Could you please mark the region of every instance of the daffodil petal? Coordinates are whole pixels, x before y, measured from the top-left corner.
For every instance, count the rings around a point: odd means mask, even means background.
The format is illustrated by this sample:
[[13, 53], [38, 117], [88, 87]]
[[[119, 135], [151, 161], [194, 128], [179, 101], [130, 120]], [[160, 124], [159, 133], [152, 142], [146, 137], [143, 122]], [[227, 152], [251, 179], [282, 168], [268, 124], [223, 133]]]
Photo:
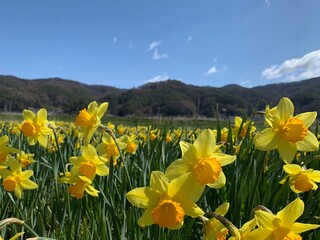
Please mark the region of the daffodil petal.
[[184, 198], [185, 199], [183, 199], [179, 201], [186, 215], [190, 216], [194, 218], [204, 215], [204, 214], [203, 210], [196, 205], [192, 200]]
[[20, 173], [20, 176], [25, 179], [26, 179], [30, 178], [33, 174], [33, 170], [27, 170], [25, 171]]
[[275, 149], [277, 146], [277, 136], [276, 132], [271, 129], [273, 128], [266, 128], [255, 136], [254, 140], [255, 148], [264, 151], [269, 151]]
[[47, 110], [43, 108], [41, 108], [37, 113], [37, 123], [42, 124], [46, 122], [47, 120]]
[[182, 157], [186, 151], [190, 148], [191, 145], [192, 147], [192, 144], [188, 142], [182, 141], [179, 142], [179, 143], [182, 154]]
[[270, 231], [274, 231], [273, 230], [274, 227], [272, 223], [275, 217], [274, 215], [268, 212], [260, 210], [256, 210], [258, 211], [255, 211], [255, 217], [257, 222], [257, 226], [258, 224], [259, 228], [262, 228]]
[[98, 107], [98, 105], [96, 101], [92, 101], [94, 102], [91, 102], [88, 106], [87, 110], [89, 114], [94, 115], [95, 114]]
[[250, 240], [270, 240], [274, 238], [271, 238], [272, 234], [271, 236], [272, 232], [270, 230], [260, 229], [261, 228], [254, 230], [248, 234], [247, 238], [245, 239]]
[[212, 157], [215, 158], [220, 162], [221, 166], [224, 166], [229, 164], [235, 161], [236, 160], [236, 156], [233, 156], [222, 153], [214, 153], [213, 152]]
[[154, 171], [151, 173], [150, 182], [150, 187], [153, 191], [157, 191], [156, 190], [163, 194], [165, 194], [166, 193], [168, 188], [169, 180], [161, 171]]
[[279, 141], [278, 144], [278, 150], [281, 158], [287, 163], [291, 163], [293, 159], [294, 158], [297, 151], [297, 147], [295, 143], [288, 141], [284, 139], [281, 140], [283, 141]]
[[148, 208], [144, 211], [143, 215], [139, 218], [138, 222], [139, 226], [144, 227], [149, 226], [153, 224], [154, 224], [154, 219], [153, 221], [152, 214], [153, 208]]
[[21, 186], [26, 189], [34, 189], [38, 188], [38, 185], [34, 182], [30, 180], [22, 180], [21, 182]]
[[193, 174], [191, 173], [186, 173], [177, 178], [173, 179], [169, 184], [168, 189], [168, 194], [171, 198], [175, 198], [175, 197], [180, 199], [185, 198], [191, 199], [194, 202], [198, 201], [205, 187], [205, 185], [200, 185], [196, 179], [195, 179]]
[[96, 165], [96, 174], [100, 176], [107, 176], [109, 173], [109, 168], [104, 164], [100, 164]]
[[296, 164], [287, 164], [283, 166], [283, 168], [284, 172], [288, 173], [290, 175], [295, 175], [301, 172], [302, 169], [300, 168], [302, 167]]
[[308, 173], [308, 177], [314, 181], [316, 182], [320, 182], [320, 171], [318, 170], [313, 170], [312, 172]]
[[215, 147], [215, 140], [216, 142], [214, 135], [212, 131], [208, 129], [206, 129], [202, 131], [197, 138], [194, 143], [193, 146], [195, 146], [200, 156], [201, 157], [205, 157], [211, 154], [213, 151]]
[[99, 191], [95, 189], [92, 185], [87, 185], [85, 189], [86, 192], [90, 195], [94, 197], [98, 197], [98, 195]]
[[107, 109], [109, 104], [108, 102], [105, 102], [103, 103], [98, 107], [97, 114], [99, 118], [102, 118], [105, 113]]
[[214, 213], [224, 216], [228, 211], [230, 204], [228, 202], [221, 204], [214, 212]]
[[218, 179], [213, 183], [207, 184], [210, 188], [218, 189], [224, 186], [226, 182], [226, 178], [224, 173], [222, 172], [224, 171], [221, 171]]
[[140, 208], [146, 208], [150, 205], [151, 205], [156, 201], [157, 201], [160, 195], [161, 194], [157, 193], [156, 192], [151, 190], [150, 187], [139, 187], [141, 188], [136, 188], [128, 192], [126, 195], [127, 200], [133, 205]]
[[294, 106], [290, 99], [285, 97], [281, 99], [278, 104], [277, 107], [275, 115], [277, 116], [281, 123], [285, 121], [289, 118], [293, 116], [294, 110]]
[[300, 141], [296, 142], [297, 148], [297, 150], [306, 152], [310, 152], [318, 150], [319, 146], [319, 142], [316, 137], [312, 132], [308, 131], [307, 135], [306, 135], [302, 141]]
[[290, 228], [294, 233], [300, 233], [311, 230], [315, 229], [320, 227], [320, 225], [314, 224], [309, 224], [301, 223], [295, 222], [297, 223], [293, 223]]
[[192, 165], [186, 164], [181, 160], [183, 159], [178, 159], [169, 165], [165, 172], [165, 174], [169, 180], [171, 180], [180, 176], [185, 173], [190, 172], [190, 166]]
[[22, 112], [24, 120], [32, 122], [35, 117], [36, 117], [35, 113], [31, 112], [33, 111], [28, 110], [24, 109], [26, 110], [23, 110], [23, 114]]
[[307, 127], [309, 128], [314, 122], [317, 116], [317, 112], [306, 112], [295, 116], [296, 117], [303, 121], [306, 126]]
[[304, 204], [302, 200], [298, 198], [297, 198], [289, 204], [283, 209], [277, 213], [276, 217], [282, 220], [281, 221], [282, 226], [285, 226], [290, 227], [302, 214], [304, 210]]
[[182, 157], [182, 161], [186, 164], [194, 164], [198, 159], [202, 157], [198, 155], [198, 149], [193, 145], [191, 145], [187, 151], [186, 151]]

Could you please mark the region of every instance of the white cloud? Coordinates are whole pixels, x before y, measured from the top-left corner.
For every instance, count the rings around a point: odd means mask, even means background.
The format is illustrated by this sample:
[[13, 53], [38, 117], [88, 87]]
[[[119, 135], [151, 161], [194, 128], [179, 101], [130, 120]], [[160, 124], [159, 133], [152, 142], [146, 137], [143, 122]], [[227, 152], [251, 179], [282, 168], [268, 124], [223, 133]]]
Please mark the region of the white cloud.
[[154, 77], [147, 80], [146, 83], [153, 83], [157, 82], [166, 81], [169, 79], [169, 76], [165, 75], [158, 75]]
[[158, 51], [157, 47], [154, 51], [153, 55], [152, 59], [153, 57], [153, 60], [156, 60], [168, 58], [171, 56], [167, 53], [159, 54]]
[[268, 8], [270, 6], [271, 2], [270, 0], [265, 0], [264, 2], [267, 6]]
[[117, 37], [114, 37], [113, 40], [114, 43], [117, 42], [118, 38], [117, 40]]
[[266, 69], [261, 72], [261, 77], [265, 79], [274, 79], [281, 78], [285, 81], [289, 82], [294, 81], [298, 81], [307, 79], [320, 76], [320, 50], [316, 50], [309, 53], [305, 55], [300, 58], [293, 58], [285, 61], [279, 65], [273, 65]]
[[218, 71], [216, 67], [217, 66], [214, 66], [210, 67], [210, 69], [204, 74], [207, 75], [211, 75], [217, 73]]
[[188, 43], [190, 43], [193, 39], [194, 38], [190, 35], [189, 37], [188, 35], [187, 42]]
[[148, 51], [153, 49], [159, 46], [161, 43], [160, 41], [154, 41], [148, 46], [150, 47], [146, 50]]

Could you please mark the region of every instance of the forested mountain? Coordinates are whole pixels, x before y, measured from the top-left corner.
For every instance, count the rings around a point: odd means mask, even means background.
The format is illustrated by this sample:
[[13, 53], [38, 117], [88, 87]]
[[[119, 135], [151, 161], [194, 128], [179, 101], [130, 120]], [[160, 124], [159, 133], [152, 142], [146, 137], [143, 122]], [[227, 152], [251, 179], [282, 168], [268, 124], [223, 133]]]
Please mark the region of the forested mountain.
[[74, 81], [55, 78], [46, 79], [26, 80], [11, 76], [0, 76], [0, 111], [8, 111], [19, 112], [26, 108], [37, 108], [44, 107], [53, 113], [60, 113], [73, 114], [87, 106], [89, 102], [96, 100], [97, 102], [108, 101], [109, 105], [108, 113], [120, 116], [134, 115], [137, 116], [153, 116], [161, 114], [163, 116], [200, 116], [213, 117], [216, 110], [227, 115], [238, 115], [249, 114], [254, 110], [263, 110], [267, 104], [274, 106], [277, 104], [281, 97], [289, 97], [293, 102], [295, 106], [295, 112], [316, 111], [320, 111], [320, 77], [297, 82], [274, 84], [250, 88], [246, 88], [236, 85], [228, 85], [220, 88], [207, 86], [203, 87], [188, 85], [182, 82], [174, 80], [170, 80], [156, 83], [148, 83], [137, 88], [127, 89], [120, 89], [108, 86], [92, 85], [87, 85]]

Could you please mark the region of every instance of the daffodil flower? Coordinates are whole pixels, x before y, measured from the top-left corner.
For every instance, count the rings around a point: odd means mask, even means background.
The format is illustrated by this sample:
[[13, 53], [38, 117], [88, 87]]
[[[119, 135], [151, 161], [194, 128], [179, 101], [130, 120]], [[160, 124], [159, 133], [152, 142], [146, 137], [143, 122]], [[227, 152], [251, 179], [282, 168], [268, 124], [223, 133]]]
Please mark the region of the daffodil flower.
[[193, 144], [181, 141], [180, 145], [182, 152], [182, 158], [175, 161], [166, 169], [165, 173], [167, 177], [171, 180], [185, 173], [190, 172], [195, 180], [202, 185], [208, 185], [209, 187], [218, 189], [224, 186], [226, 181], [225, 175], [222, 170], [222, 167], [231, 163], [236, 160], [236, 156], [228, 155], [220, 152], [221, 145], [216, 145], [214, 134], [211, 130], [207, 129], [200, 133], [198, 137]]
[[[227, 235], [228, 235], [228, 229], [217, 219], [213, 217], [212, 219], [207, 219], [204, 224], [203, 228], [204, 236], [204, 240], [209, 240], [214, 239], [221, 240], [225, 240]], [[229, 208], [229, 203], [224, 203], [218, 207], [214, 212], [216, 214], [223, 216], [226, 214]]]
[[94, 179], [89, 179], [89, 178], [83, 175], [79, 175], [76, 171], [72, 171], [70, 172], [66, 172], [64, 176], [59, 179], [60, 182], [65, 183], [71, 184], [73, 186], [69, 186], [68, 191], [70, 192], [71, 196], [80, 199], [84, 197], [84, 193], [86, 192], [90, 195], [94, 197], [98, 197], [98, 195], [99, 191], [95, 189], [92, 185], [92, 180]]
[[13, 159], [9, 161], [9, 166], [10, 170], [6, 169], [0, 170], [0, 174], [3, 178], [3, 180], [2, 184], [6, 191], [10, 191], [8, 192], [14, 191], [15, 196], [20, 199], [22, 196], [22, 191], [25, 189], [35, 189], [39, 186], [38, 185], [29, 179], [33, 174], [33, 171], [31, 170], [22, 171], [22, 169], [20, 163], [15, 159]]
[[299, 234], [300, 233], [318, 228], [320, 225], [295, 222], [302, 214], [304, 210], [304, 202], [298, 198], [289, 204], [275, 215], [271, 213], [261, 210], [255, 211], [255, 218], [257, 222], [258, 228], [254, 230], [248, 234], [247, 240], [265, 240], [263, 239], [272, 240], [282, 240], [286, 239], [299, 240], [303, 240]]
[[109, 134], [105, 133], [104, 133], [102, 138], [102, 142], [97, 146], [97, 150], [99, 155], [104, 157], [108, 159], [108, 163], [112, 158], [114, 166], [117, 162], [117, 158], [121, 155], [120, 154], [118, 147], [119, 145], [120, 150], [122, 150], [126, 148], [126, 143], [122, 142], [120, 138], [116, 139], [115, 138], [116, 142], [114, 140]]
[[[234, 125], [232, 130], [235, 137], [239, 136], [243, 138], [246, 136], [248, 130], [250, 129], [250, 130], [249, 134], [251, 135], [255, 130], [256, 132], [256, 127], [252, 126], [253, 122], [249, 121], [248, 120], [244, 122], [243, 119], [238, 116], [236, 116], [234, 120]], [[241, 127], [241, 132], [240, 130]]]
[[249, 233], [255, 228], [256, 224], [256, 219], [254, 218], [244, 224], [240, 229], [238, 229], [240, 236], [240, 238], [237, 238], [233, 236], [232, 236], [227, 240], [246, 240]]
[[75, 176], [76, 180], [75, 180], [73, 185], [68, 188], [69, 191], [71, 195], [72, 196], [78, 199], [79, 199], [83, 198], [84, 194], [84, 192], [86, 192], [90, 195], [94, 197], [98, 197], [98, 195], [99, 191], [94, 188], [91, 184], [92, 184], [92, 180], [88, 178], [85, 176]]
[[129, 153], [131, 154], [135, 154], [136, 151], [138, 147], [139, 142], [137, 141], [139, 140], [137, 140], [135, 135], [124, 135], [119, 138], [119, 141], [124, 143], [126, 144], [126, 148], [125, 146], [124, 151]]
[[37, 115], [31, 111], [25, 109], [23, 112], [23, 116], [24, 120], [21, 126], [21, 129], [22, 133], [27, 137], [29, 145], [34, 145], [37, 141], [43, 147], [47, 148], [48, 136], [52, 134], [52, 130], [48, 126], [49, 123], [47, 119], [47, 110], [43, 108], [37, 112]]
[[89, 145], [82, 146], [81, 149], [82, 155], [77, 157], [76, 156], [70, 157], [69, 161], [73, 164], [71, 171], [74, 175], [78, 175], [85, 176], [90, 179], [93, 180], [95, 176], [95, 175], [104, 176], [108, 175], [109, 173], [109, 169], [106, 164], [107, 160], [107, 159], [104, 158], [97, 155], [97, 151], [96, 150], [92, 145], [88, 144]]
[[255, 148], [264, 151], [269, 151], [277, 148], [281, 157], [286, 163], [291, 163], [297, 151], [309, 152], [316, 151], [319, 147], [319, 143], [317, 139], [308, 129], [316, 119], [317, 112], [308, 112], [293, 116], [294, 112], [294, 107], [289, 98], [282, 98], [275, 109], [275, 114], [270, 114], [265, 118], [266, 122], [269, 127], [256, 135], [254, 140]]
[[79, 136], [84, 138], [84, 143], [87, 144], [89, 143], [93, 135], [96, 130], [100, 125], [101, 121], [101, 119], [103, 116], [108, 107], [108, 103], [106, 102], [102, 103], [99, 107], [97, 103], [97, 102], [94, 101], [89, 104], [87, 109], [82, 109], [79, 113], [76, 119], [75, 125], [80, 127]]
[[290, 187], [293, 192], [298, 193], [305, 192], [311, 190], [316, 190], [318, 187], [316, 183], [316, 182], [320, 182], [320, 172], [319, 170], [307, 169], [303, 168], [300, 166], [296, 164], [287, 164], [283, 166], [283, 170], [288, 174], [285, 178], [280, 181], [281, 184], [284, 184], [286, 181], [288, 177], [289, 179], [289, 183]]
[[9, 140], [8, 136], [6, 135], [0, 137], [0, 166], [6, 162], [7, 159], [8, 161], [8, 155], [9, 157], [10, 153], [14, 153], [18, 152], [18, 149], [8, 146]]
[[204, 213], [195, 203], [200, 197], [204, 188], [199, 187], [197, 183], [193, 181], [189, 174], [185, 174], [169, 182], [169, 180], [161, 171], [153, 171], [151, 174], [150, 183], [150, 187], [142, 187], [134, 189], [127, 193], [126, 196], [129, 202], [133, 205], [140, 208], [145, 208], [146, 210], [138, 221], [138, 224], [143, 227], [155, 224], [159, 225], [161, 227], [172, 229], [178, 229], [182, 227], [185, 215], [195, 218], [204, 214]]

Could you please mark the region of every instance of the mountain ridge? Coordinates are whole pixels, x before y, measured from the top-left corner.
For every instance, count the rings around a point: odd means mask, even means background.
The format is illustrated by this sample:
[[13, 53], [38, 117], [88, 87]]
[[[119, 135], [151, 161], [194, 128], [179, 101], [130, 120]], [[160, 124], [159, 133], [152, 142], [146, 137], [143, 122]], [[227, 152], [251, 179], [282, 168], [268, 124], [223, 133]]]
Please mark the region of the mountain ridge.
[[170, 116], [198, 116], [213, 117], [218, 110], [221, 114], [232, 115], [237, 115], [250, 114], [254, 111], [259, 110], [263, 110], [266, 105], [275, 106], [282, 97], [289, 97], [295, 105], [296, 112], [315, 111], [320, 110], [320, 77], [310, 79], [297, 82], [269, 84], [267, 85], [248, 88], [233, 84], [226, 85], [222, 87], [200, 86], [184, 83], [180, 81], [168, 79], [169, 80], [153, 83], [148, 83], [135, 88], [127, 89], [121, 89], [114, 87], [103, 85], [89, 85], [73, 80], [68, 80], [60, 78], [49, 78], [28, 80], [12, 76], [0, 75], [0, 111], [4, 112], [9, 111], [21, 111], [27, 108], [39, 108], [44, 107], [53, 112], [60, 114], [73, 114], [87, 106], [89, 102], [96, 100], [97, 102], [108, 101], [109, 105], [108, 112], [113, 115], [124, 116], [132, 115], [137, 116], [153, 116], [157, 115]]

